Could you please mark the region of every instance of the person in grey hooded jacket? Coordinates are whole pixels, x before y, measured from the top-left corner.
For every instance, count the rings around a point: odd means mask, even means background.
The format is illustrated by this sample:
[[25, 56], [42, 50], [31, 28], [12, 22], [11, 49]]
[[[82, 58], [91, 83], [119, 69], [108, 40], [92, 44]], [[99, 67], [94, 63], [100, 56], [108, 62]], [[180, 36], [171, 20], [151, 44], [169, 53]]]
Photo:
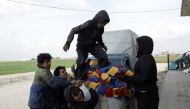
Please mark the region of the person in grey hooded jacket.
[[80, 79], [84, 70], [85, 66], [85, 62], [88, 56], [88, 53], [91, 53], [97, 60], [98, 58], [98, 63], [99, 67], [101, 67], [105, 65], [108, 61], [108, 57], [106, 53], [107, 49], [107, 48], [103, 42], [102, 37], [103, 32], [104, 34], [104, 26], [110, 21], [109, 16], [105, 10], [102, 10], [98, 12], [93, 19], [89, 20], [82, 24], [73, 28], [72, 29], [68, 36], [67, 40], [63, 48], [65, 52], [66, 51], [70, 48], [70, 45], [73, 39], [75, 34], [78, 34], [77, 45], [77, 50], [78, 58], [76, 64], [77, 62], [77, 67], [76, 71], [77, 75], [74, 75], [79, 79]]

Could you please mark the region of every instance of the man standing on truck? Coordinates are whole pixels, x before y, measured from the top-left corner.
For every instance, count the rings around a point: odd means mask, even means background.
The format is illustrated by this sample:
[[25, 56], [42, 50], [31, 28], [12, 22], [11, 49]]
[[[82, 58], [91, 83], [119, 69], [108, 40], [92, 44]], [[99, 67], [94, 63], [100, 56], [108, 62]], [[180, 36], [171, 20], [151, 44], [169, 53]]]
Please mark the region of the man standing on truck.
[[88, 56], [88, 53], [91, 53], [98, 61], [98, 66], [101, 67], [105, 65], [108, 61], [108, 57], [106, 53], [107, 49], [107, 48], [103, 42], [102, 37], [103, 32], [104, 34], [104, 26], [110, 21], [108, 13], [104, 10], [102, 10], [98, 12], [93, 19], [89, 20], [82, 24], [73, 28], [72, 29], [68, 36], [67, 40], [63, 48], [65, 52], [68, 50], [73, 39], [75, 34], [78, 34], [77, 45], [77, 51], [78, 57], [76, 63], [77, 63], [77, 67], [76, 71], [77, 77], [75, 78], [81, 79], [81, 78], [83, 74], [82, 74], [85, 68], [85, 63]]

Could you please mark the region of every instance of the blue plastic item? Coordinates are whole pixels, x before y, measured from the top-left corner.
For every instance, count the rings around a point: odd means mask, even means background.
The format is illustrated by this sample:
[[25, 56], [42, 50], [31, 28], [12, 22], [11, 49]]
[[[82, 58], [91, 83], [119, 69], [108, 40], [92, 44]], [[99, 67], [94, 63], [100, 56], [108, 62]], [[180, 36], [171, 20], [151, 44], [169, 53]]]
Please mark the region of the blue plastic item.
[[98, 82], [102, 83], [105, 82], [101, 79], [103, 78], [97, 78]]
[[100, 72], [105, 73], [112, 67], [111, 63], [109, 66], [100, 68]]
[[169, 63], [169, 69], [172, 70], [176, 70], [176, 63], [177, 62], [173, 61]]
[[89, 79], [91, 82], [98, 82], [98, 81], [97, 77], [94, 76]]
[[102, 84], [98, 86], [96, 90], [98, 94], [104, 95], [106, 92], [106, 85], [104, 84]]
[[118, 88], [126, 86], [127, 84], [121, 81], [116, 81], [115, 84]]
[[111, 80], [109, 83], [109, 87], [114, 88], [116, 88], [115, 80]]

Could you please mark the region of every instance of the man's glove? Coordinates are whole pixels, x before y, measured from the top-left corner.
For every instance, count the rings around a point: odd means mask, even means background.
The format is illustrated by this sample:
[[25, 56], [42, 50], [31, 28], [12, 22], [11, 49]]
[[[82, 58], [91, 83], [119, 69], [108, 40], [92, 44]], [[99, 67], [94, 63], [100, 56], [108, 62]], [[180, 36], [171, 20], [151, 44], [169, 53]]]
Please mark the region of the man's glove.
[[106, 45], [102, 46], [103, 50], [106, 52], [107, 51], [107, 47], [105, 46]]
[[63, 47], [63, 49], [66, 53], [67, 49], [68, 51], [70, 47], [70, 43], [67, 41]]

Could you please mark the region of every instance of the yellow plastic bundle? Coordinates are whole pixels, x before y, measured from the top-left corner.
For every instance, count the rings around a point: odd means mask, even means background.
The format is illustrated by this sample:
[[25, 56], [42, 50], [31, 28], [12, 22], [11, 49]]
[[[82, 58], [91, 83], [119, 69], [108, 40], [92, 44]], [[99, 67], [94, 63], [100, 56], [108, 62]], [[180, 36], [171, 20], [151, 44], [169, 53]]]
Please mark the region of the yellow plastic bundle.
[[101, 80], [105, 80], [104, 81], [108, 79], [109, 77], [108, 73], [102, 73], [101, 78], [103, 79]]
[[113, 76], [117, 73], [119, 69], [116, 67], [112, 67], [112, 69], [111, 67], [107, 73], [111, 75], [112, 76]]
[[90, 82], [89, 85], [89, 87], [95, 90], [96, 88], [99, 84], [100, 83]]
[[111, 79], [111, 77], [109, 75], [108, 78], [104, 80], [108, 85]]
[[111, 77], [108, 77], [107, 82], [109, 83], [111, 79]]

